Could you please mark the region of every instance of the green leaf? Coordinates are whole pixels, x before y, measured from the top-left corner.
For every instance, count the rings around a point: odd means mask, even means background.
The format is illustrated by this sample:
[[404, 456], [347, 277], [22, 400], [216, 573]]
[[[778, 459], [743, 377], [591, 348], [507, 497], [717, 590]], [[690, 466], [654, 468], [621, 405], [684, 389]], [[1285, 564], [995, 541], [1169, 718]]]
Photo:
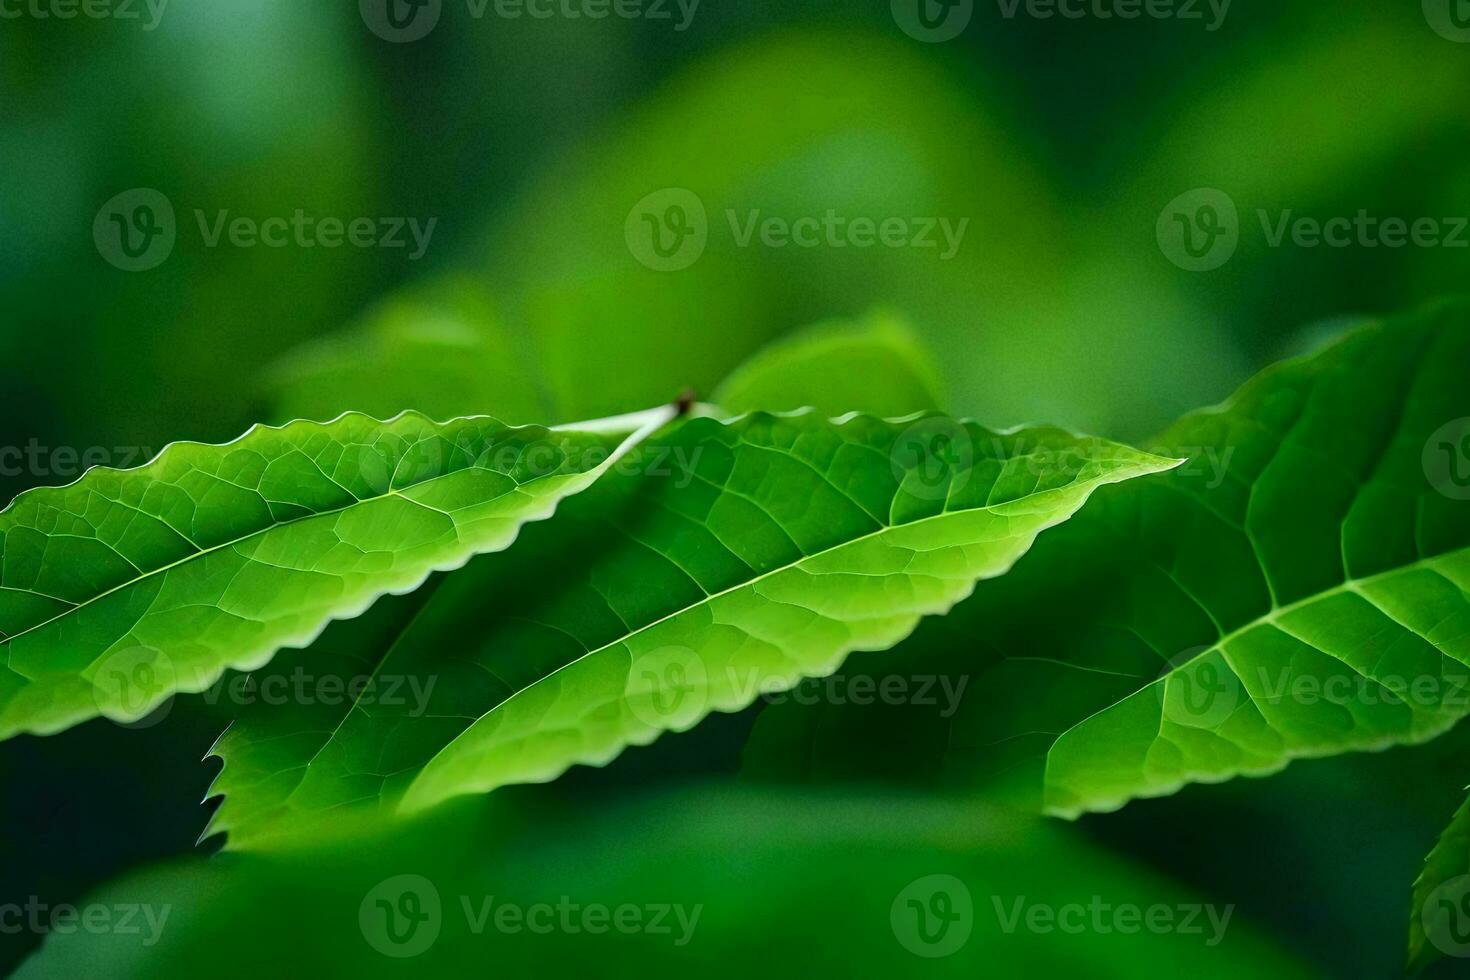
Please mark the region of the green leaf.
[[[751, 40], [677, 72], [591, 143], [569, 147], [538, 164], [533, 179], [503, 202], [485, 236], [489, 246], [464, 273], [495, 297], [494, 318], [483, 318], [492, 351], [508, 336], [517, 354], [512, 369], [525, 368], [545, 404], [536, 421], [586, 418], [651, 404], [684, 387], [707, 393], [762, 344], [803, 323], [888, 303], [915, 315], [917, 327], [950, 343], [984, 343], [984, 354], [1014, 360], [1027, 354], [988, 319], [1000, 291], [1018, 310], [1035, 301], [1021, 274], [1055, 268], [1059, 212], [1034, 163], [1008, 148], [1006, 114], [975, 106], [975, 88], [950, 77], [905, 41], [837, 30]], [[774, 218], [788, 222], [832, 211], [840, 221], [911, 215], [921, 247], [775, 246], [738, 237], [731, 226]], [[708, 246], [685, 268], [660, 272], [627, 234], [639, 203], [666, 189], [688, 191], [701, 201]], [[427, 388], [413, 377], [397, 378], [391, 354], [370, 329], [349, 331], [334, 346], [366, 345], [369, 357], [359, 365], [343, 364], [331, 393], [309, 394], [310, 416], [380, 403], [379, 387], [393, 393]], [[1007, 405], [997, 383], [1028, 393], [1026, 380], [997, 379], [987, 367], [983, 390], [994, 407], [1027, 418], [1030, 409]], [[950, 248], [935, 220], [969, 221], [958, 256], [941, 260]], [[457, 401], [461, 393], [441, 387], [426, 401], [391, 402], [422, 411]], [[946, 371], [981, 374], [984, 356], [949, 359]], [[774, 116], [759, 107], [761, 98], [779, 98], [784, 111]], [[450, 383], [476, 384], [442, 365]], [[498, 398], [474, 411], [500, 413]], [[428, 302], [433, 285], [413, 297]]]
[[[553, 158], [502, 210], [490, 236], [486, 270], [511, 322], [523, 331], [557, 404], [581, 418], [650, 403], [643, 393], [689, 387], [705, 393], [764, 343], [803, 323], [883, 306], [902, 310], [936, 349], [965, 351], [940, 363], [952, 393], [974, 394], [964, 411], [1007, 421], [1043, 417], [1037, 410], [1069, 400], [1070, 389], [1047, 387], [1057, 368], [1056, 350], [1036, 356], [1034, 307], [1056, 285], [1058, 264], [1069, 258], [1063, 207], [1046, 186], [1043, 167], [1015, 146], [1008, 112], [994, 92], [953, 76], [904, 38], [820, 29], [749, 39], [682, 68], [596, 140]], [[914, 220], [915, 247], [851, 247], [843, 237], [815, 245], [767, 245], [760, 224], [829, 218], [840, 222], [901, 216]], [[703, 248], [687, 267], [664, 271], [648, 266], [635, 212], [659, 212], [677, 200], [705, 231]], [[968, 223], [953, 251], [937, 219]], [[1208, 326], [1197, 322], [1177, 339], [1181, 350]]]
[[[1470, 394], [1462, 377], [1470, 356], [1470, 307], [1456, 303], [1367, 328], [1315, 357], [1277, 366], [1250, 383], [1226, 406], [1189, 416], [1158, 439], [1159, 451], [1191, 460], [1167, 476], [1106, 491], [1076, 520], [1044, 539], [1015, 571], [913, 639], [911, 656], [939, 657], [935, 672], [980, 673], [953, 719], [923, 718], [905, 737], [943, 753], [945, 774], [994, 784], [998, 774], [1043, 771], [1045, 809], [1069, 817], [1175, 791], [1187, 783], [1272, 773], [1295, 759], [1420, 742], [1446, 731], [1470, 706]], [[806, 731], [825, 742], [820, 752], [787, 746], [798, 759], [841, 754], [836, 737], [859, 727], [854, 711], [826, 705]]]
[[854, 322], [829, 321], [773, 342], [729, 376], [716, 391], [712, 401], [732, 412], [791, 410], [810, 406], [828, 417], [855, 411], [882, 417], [894, 417], [942, 408], [941, 385], [928, 351], [907, 324], [891, 314], [878, 313]]
[[380, 304], [353, 328], [296, 350], [279, 363], [268, 379], [267, 388], [272, 420], [331, 419], [351, 410], [384, 419], [411, 410], [438, 420], [486, 414], [510, 423], [566, 421], [555, 417], [532, 364], [503, 323], [486, 289], [470, 276], [445, 276], [407, 289]]
[[118, 720], [137, 720], [175, 692], [200, 692], [227, 668], [256, 669], [282, 647], [308, 645], [329, 621], [356, 616], [383, 594], [414, 590], [432, 571], [458, 567], [473, 555], [508, 547], [524, 522], [549, 517], [558, 501], [587, 487], [638, 441], [675, 414], [672, 407], [579, 431], [514, 428], [484, 417], [439, 424], [411, 413], [384, 423], [355, 413], [325, 424], [297, 421], [281, 428], [257, 427], [225, 446], [176, 442], [140, 469], [94, 469], [69, 486], [22, 493], [0, 516], [0, 739], [21, 732], [52, 733], [99, 714]]
[[[305, 674], [286, 704], [252, 704], [216, 747], [225, 764], [214, 789], [226, 796], [212, 827], [238, 845], [354, 801], [414, 812], [456, 795], [552, 779], [574, 764], [604, 765], [627, 746], [647, 744], [665, 730], [686, 731], [710, 711], [736, 711], [759, 695], [835, 669], [849, 651], [883, 649], [904, 638], [924, 615], [944, 613], [981, 579], [1004, 573], [1041, 531], [1069, 518], [1098, 486], [1169, 468], [1175, 463], [1105, 442], [1045, 428], [998, 433], [935, 415], [888, 422], [861, 415], [831, 422], [809, 413], [688, 421], [651, 453], [641, 474], [615, 474], [513, 552], [481, 560], [446, 578], [417, 611], [399, 610], [401, 629], [324, 637], [332, 657], [282, 659], [276, 669]], [[355, 686], [360, 697], [327, 701], [317, 669], [339, 669], [331, 689]]]
[[[196, 857], [134, 873], [89, 897], [82, 908], [134, 908], [137, 931], [77, 928], [56, 936], [16, 975], [24, 980], [104, 974], [115, 980], [194, 980], [202, 963], [218, 978], [290, 975], [357, 978], [481, 976], [490, 962], [502, 976], [538, 976], [554, 956], [557, 976], [642, 977], [807, 977], [831, 974], [835, 956], [873, 977], [1084, 976], [1135, 980], [1140, 974], [1213, 980], [1300, 978], [1319, 975], [1255, 926], [1229, 893], [1203, 896], [1105, 853], [1069, 829], [971, 805], [899, 796], [817, 797], [714, 786], [629, 800], [561, 800], [540, 792], [465, 801], [407, 825], [347, 830], [276, 853]], [[919, 919], [926, 899], [951, 922]], [[412, 911], [417, 922], [388, 915]]]
[[1467, 800], [1457, 811], [1426, 859], [1424, 868], [1414, 886], [1409, 928], [1408, 967], [1412, 972], [1422, 969], [1443, 955], [1462, 957], [1470, 956], [1470, 800]]

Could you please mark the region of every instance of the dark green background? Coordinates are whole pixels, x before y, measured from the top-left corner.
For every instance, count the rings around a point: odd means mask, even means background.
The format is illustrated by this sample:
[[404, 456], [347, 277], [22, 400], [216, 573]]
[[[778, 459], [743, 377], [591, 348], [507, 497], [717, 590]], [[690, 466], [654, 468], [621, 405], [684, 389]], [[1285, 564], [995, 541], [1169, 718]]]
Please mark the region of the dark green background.
[[[0, 447], [42, 447], [42, 461], [0, 473], [0, 496], [77, 476], [70, 453], [125, 465], [177, 438], [221, 440], [288, 410], [280, 389], [303, 345], [351, 328], [386, 298], [483, 292], [471, 324], [507, 341], [486, 377], [519, 379], [558, 420], [646, 407], [692, 385], [706, 391], [762, 342], [810, 322], [884, 307], [907, 317], [938, 354], [953, 410], [996, 425], [1043, 420], [1141, 441], [1182, 411], [1220, 399], [1263, 364], [1308, 348], [1348, 323], [1464, 288], [1470, 249], [1268, 247], [1255, 212], [1441, 219], [1470, 212], [1470, 48], [1439, 36], [1416, 3], [1236, 0], [1217, 32], [1198, 21], [1007, 18], [985, 1], [957, 40], [926, 45], [902, 33], [885, 2], [701, 2], [686, 32], [666, 21], [472, 18], [453, 0], [427, 39], [391, 45], [367, 30], [352, 1], [173, 0], [152, 32], [136, 21], [0, 19]], [[1273, 780], [1196, 788], [1069, 828], [1220, 902], [1320, 970], [1340, 976], [1397, 976], [1412, 876], [1470, 777], [1470, 741], [1458, 734], [1427, 748], [1298, 765]], [[119, 872], [192, 849], [213, 764], [199, 762], [223, 721], [206, 705], [178, 703], [163, 724], [132, 732], [98, 720], [59, 737], [0, 745], [0, 895], [74, 901]], [[691, 270], [660, 275], [637, 264], [623, 244], [623, 219], [641, 196], [669, 185], [694, 189], [709, 206], [712, 241], [728, 206], [774, 214], [932, 215], [971, 219], [960, 254], [947, 263], [918, 250], [711, 249]], [[247, 214], [439, 218], [427, 255], [411, 263], [402, 250], [204, 247], [193, 209]], [[597, 801], [694, 774], [729, 779], [748, 718], [720, 718], [555, 790]], [[93, 218], [108, 199], [134, 186], [160, 189], [179, 211], [179, 245], [159, 269], [127, 274], [104, 261], [92, 239]], [[1154, 225], [1167, 202], [1198, 186], [1224, 189], [1241, 209], [1241, 249], [1215, 272], [1183, 272], [1161, 254]], [[346, 351], [362, 350], [366, 387], [387, 401], [419, 397], [392, 376], [420, 367], [347, 339]], [[445, 409], [515, 414], [488, 385]], [[386, 408], [333, 392], [306, 409]], [[13, 963], [36, 938], [0, 936], [0, 963]]]

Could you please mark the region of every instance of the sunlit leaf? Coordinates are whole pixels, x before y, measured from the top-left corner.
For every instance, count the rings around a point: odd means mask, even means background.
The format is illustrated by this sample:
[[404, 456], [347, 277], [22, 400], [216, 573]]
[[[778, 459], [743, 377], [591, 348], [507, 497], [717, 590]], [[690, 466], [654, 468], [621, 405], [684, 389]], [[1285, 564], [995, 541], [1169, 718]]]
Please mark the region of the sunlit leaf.
[[1042, 530], [1067, 520], [1099, 486], [1166, 469], [1175, 462], [1049, 428], [997, 433], [935, 415], [890, 423], [859, 415], [835, 423], [807, 414], [691, 420], [661, 442], [640, 473], [615, 473], [513, 552], [451, 574], [399, 629], [325, 636], [328, 659], [310, 651], [275, 664], [280, 671], [335, 671], [358, 684], [359, 698], [298, 697], [249, 707], [216, 747], [225, 764], [214, 790], [226, 796], [212, 826], [239, 845], [355, 801], [413, 812], [460, 794], [555, 778], [572, 764], [605, 764], [624, 749], [694, 725], [709, 712], [743, 709], [759, 694], [833, 671], [850, 651], [884, 649], [905, 637], [923, 616], [944, 613], [981, 579], [1004, 573]]
[[476, 554], [503, 549], [513, 541], [523, 523], [548, 517], [562, 498], [586, 488], [641, 438], [674, 415], [671, 407], [586, 432], [511, 427], [485, 417], [440, 424], [410, 413], [386, 422], [350, 414], [329, 423], [296, 422], [280, 428], [258, 427], [225, 446], [173, 443], [151, 462], [134, 470], [93, 469], [68, 487], [35, 489], [18, 497], [0, 518], [0, 738], [22, 732], [51, 733], [100, 714], [119, 720], [139, 719], [174, 692], [200, 692], [227, 668], [259, 668], [280, 648], [306, 646], [332, 620], [357, 616], [381, 595], [414, 590], [434, 571], [457, 567]]

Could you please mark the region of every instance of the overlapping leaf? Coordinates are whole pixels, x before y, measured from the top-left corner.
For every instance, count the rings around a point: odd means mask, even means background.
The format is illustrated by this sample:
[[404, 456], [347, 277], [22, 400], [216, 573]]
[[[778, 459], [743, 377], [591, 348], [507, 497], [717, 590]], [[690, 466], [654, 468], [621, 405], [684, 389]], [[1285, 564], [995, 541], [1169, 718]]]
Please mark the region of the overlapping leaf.
[[585, 488], [651, 428], [672, 419], [672, 407], [584, 432], [511, 427], [484, 417], [439, 424], [410, 413], [385, 423], [353, 413], [326, 424], [296, 422], [281, 428], [257, 427], [227, 446], [175, 443], [147, 465], [131, 470], [93, 469], [73, 485], [22, 493], [0, 519], [0, 738], [22, 732], [51, 733], [99, 714], [127, 721], [142, 716], [175, 691], [200, 691], [228, 668], [259, 668], [278, 648], [308, 644], [330, 620], [358, 615], [381, 595], [417, 588], [432, 571], [460, 566], [472, 555], [506, 547], [524, 522], [547, 517], [561, 498]]
[[[788, 416], [752, 415], [725, 424], [705, 417], [683, 424], [637, 474], [616, 473], [511, 553], [482, 560], [445, 578], [424, 604], [384, 610], [397, 630], [338, 630], [307, 655], [283, 658], [272, 668], [297, 674], [299, 694], [250, 707], [216, 747], [226, 764], [214, 788], [226, 797], [212, 826], [240, 845], [344, 805], [366, 802], [415, 812], [453, 795], [552, 779], [574, 763], [599, 764], [668, 730], [687, 730], [709, 711], [742, 709], [763, 691], [784, 689], [805, 676], [829, 674], [851, 650], [886, 648], [906, 636], [924, 615], [942, 613], [970, 592], [976, 580], [1005, 572], [1039, 532], [1073, 515], [1096, 487], [1168, 468], [1174, 462], [1050, 428], [1000, 433], [934, 416], [890, 423], [859, 415], [835, 422], [807, 413]], [[356, 689], [356, 697], [321, 698], [323, 670], [335, 671], [331, 690]]]
[[1414, 884], [1409, 931], [1409, 968], [1418, 970], [1442, 955], [1470, 957], [1470, 800], [1458, 810], [1427, 857], [1422, 874]]
[[[1278, 366], [1246, 386], [1227, 406], [1188, 417], [1158, 439], [1161, 451], [1191, 459], [1168, 476], [1111, 489], [1064, 529], [1046, 537], [1018, 568], [910, 642], [940, 670], [983, 671], [953, 719], [924, 718], [900, 736], [893, 712], [886, 743], [921, 745], [932, 756], [909, 764], [933, 772], [937, 753], [947, 774], [967, 779], [1009, 772], [1041, 774], [1046, 808], [1059, 815], [1117, 808], [1131, 798], [1171, 793], [1186, 783], [1274, 772], [1294, 759], [1422, 741], [1444, 731], [1470, 709], [1470, 392], [1470, 309], [1457, 303], [1370, 327], [1315, 357]], [[856, 750], [848, 738], [874, 722], [874, 713], [831, 705], [800, 722], [793, 710], [768, 712], [750, 752], [751, 767], [770, 769], [775, 730], [801, 740], [783, 750], [819, 768]]]
[[469, 275], [449, 275], [418, 283], [383, 300], [348, 331], [316, 341], [285, 356], [270, 375], [267, 391], [272, 420], [331, 419], [349, 409], [385, 419], [409, 410], [437, 419], [487, 414], [513, 424], [569, 422], [554, 409], [542, 387], [536, 363], [524, 355], [484, 284]]
[[941, 383], [929, 351], [905, 321], [893, 314], [875, 313], [859, 320], [823, 322], [769, 344], [723, 381], [712, 400], [730, 412], [790, 410], [809, 407], [832, 417], [854, 411], [885, 417], [905, 416], [916, 412], [942, 409]]
[[[699, 975], [797, 977], [831, 972], [836, 942], [813, 942], [812, 936], [840, 937], [843, 960], [862, 963], [864, 975], [889, 977], [1068, 976], [1084, 963], [1086, 977], [1135, 980], [1144, 961], [1163, 975], [1209, 980], [1301, 978], [1318, 974], [1258, 928], [1223, 895], [1201, 896], [1105, 853], [1062, 829], [941, 801], [895, 796], [832, 798], [743, 791], [728, 787], [588, 805], [538, 796], [507, 801], [481, 800], [439, 811], [414, 827], [358, 827], [275, 855], [237, 854], [227, 861], [194, 859], [140, 872], [89, 897], [89, 906], [138, 908], [135, 932], [83, 929], [53, 939], [17, 976], [26, 979], [89, 976], [104, 962], [108, 978], [196, 978], [202, 962], [219, 978], [275, 975], [287, 963], [292, 975], [376, 977], [476, 975], [491, 961], [506, 976], [536, 975], [554, 955], [559, 974], [623, 977]], [[1054, 908], [1091, 928], [1026, 927], [1025, 914]], [[1171, 928], [1140, 928], [1141, 912], [1164, 916]], [[951, 920], [925, 918], [930, 907]]]

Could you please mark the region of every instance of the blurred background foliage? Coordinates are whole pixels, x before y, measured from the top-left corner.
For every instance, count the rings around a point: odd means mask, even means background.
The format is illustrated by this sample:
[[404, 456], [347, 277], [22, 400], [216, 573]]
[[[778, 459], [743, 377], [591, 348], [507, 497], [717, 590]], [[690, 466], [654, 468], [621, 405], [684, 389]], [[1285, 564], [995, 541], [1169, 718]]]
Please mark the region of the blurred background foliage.
[[[0, 447], [39, 447], [29, 463], [0, 472], [0, 496], [77, 476], [75, 457], [133, 465], [172, 439], [228, 440], [253, 422], [361, 411], [497, 414], [515, 421], [564, 421], [645, 407], [692, 387], [707, 395], [748, 356], [778, 337], [852, 373], [894, 371], [918, 398], [997, 426], [1040, 420], [1141, 442], [1183, 411], [1220, 399], [1264, 363], [1305, 350], [1352, 322], [1465, 287], [1466, 250], [1269, 247], [1255, 215], [1446, 217], [1470, 214], [1470, 53], [1429, 28], [1418, 3], [1236, 3], [1217, 32], [1196, 21], [1007, 18], [984, 2], [958, 39], [924, 45], [897, 28], [887, 2], [701, 3], [686, 31], [672, 21], [473, 18], [454, 0], [425, 40], [391, 45], [365, 29], [355, 3], [213, 0], [169, 5], [155, 31], [117, 20], [0, 20], [0, 308]], [[1470, 743], [1459, 733], [1432, 747], [1300, 765], [1275, 780], [1196, 788], [1074, 826], [1007, 831], [1050, 855], [1080, 895], [1106, 888], [1104, 871], [1068, 848], [1109, 848], [1105, 863], [1238, 905], [1250, 930], [1281, 957], [1347, 977], [1397, 974], [1411, 878], [1470, 775]], [[62, 736], [0, 745], [4, 798], [0, 894], [74, 901], [115, 874], [192, 850], [211, 768], [198, 762], [225, 720], [219, 707], [180, 701], [161, 723], [133, 732], [99, 721]], [[725, 213], [939, 216], [969, 221], [961, 250], [947, 262], [933, 249], [737, 248], [725, 226]], [[415, 262], [402, 249], [206, 247], [192, 214], [438, 218], [429, 250]], [[600, 799], [692, 775], [729, 781], [751, 718], [720, 718], [555, 790]], [[102, 203], [133, 186], [160, 189], [179, 212], [179, 244], [158, 269], [128, 274], [101, 259], [90, 230]], [[1190, 274], [1168, 262], [1154, 238], [1161, 208], [1199, 186], [1224, 189], [1241, 209], [1241, 248], [1222, 269]], [[630, 255], [623, 224], [639, 199], [666, 186], [694, 191], [710, 212], [710, 246], [690, 269], [660, 274]], [[885, 367], [825, 350], [821, 324], [839, 316], [918, 338], [933, 354]], [[803, 813], [720, 833], [756, 865], [795, 846], [813, 803], [786, 803]], [[13, 963], [37, 938], [2, 936], [0, 963]], [[765, 398], [735, 376], [722, 391], [743, 405]]]

